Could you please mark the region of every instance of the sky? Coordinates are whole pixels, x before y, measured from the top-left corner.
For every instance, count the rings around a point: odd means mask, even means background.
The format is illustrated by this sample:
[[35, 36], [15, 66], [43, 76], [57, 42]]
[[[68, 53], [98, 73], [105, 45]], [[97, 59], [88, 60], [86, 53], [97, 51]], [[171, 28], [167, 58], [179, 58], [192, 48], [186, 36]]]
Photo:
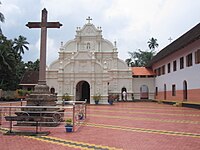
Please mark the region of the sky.
[[175, 40], [200, 22], [200, 0], [0, 0], [2, 4], [0, 7], [0, 12], [4, 14], [5, 18], [5, 23], [0, 23], [4, 35], [10, 39], [18, 38], [19, 35], [26, 37], [29, 43], [29, 51], [25, 51], [23, 58], [25, 62], [29, 61], [34, 61], [39, 58], [40, 38], [40, 29], [30, 29], [25, 26], [28, 22], [41, 21], [41, 9], [46, 8], [48, 12], [48, 21], [58, 21], [64, 25], [59, 29], [48, 29], [47, 48], [47, 65], [48, 65], [58, 58], [58, 54], [61, 42], [66, 43], [66, 42], [75, 38], [75, 33], [76, 27], [83, 27], [85, 23], [87, 23], [86, 19], [89, 15], [93, 20], [90, 22], [96, 26], [101, 26], [103, 37], [113, 43], [116, 39], [119, 58], [124, 60], [129, 58], [128, 51], [133, 52], [139, 49], [144, 50], [148, 50], [148, 45], [147, 43], [151, 37], [156, 38], [159, 46], [156, 50], [157, 52], [161, 50], [169, 44], [170, 44], [170, 37]]

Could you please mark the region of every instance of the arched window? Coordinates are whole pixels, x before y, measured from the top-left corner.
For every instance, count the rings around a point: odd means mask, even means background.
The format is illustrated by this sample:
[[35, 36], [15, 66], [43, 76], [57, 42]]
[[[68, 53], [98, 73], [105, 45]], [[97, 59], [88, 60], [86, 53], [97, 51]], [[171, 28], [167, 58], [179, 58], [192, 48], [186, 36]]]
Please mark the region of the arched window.
[[90, 43], [87, 43], [87, 44], [86, 48], [89, 49], [90, 49]]
[[55, 88], [51, 88], [50, 91], [51, 94], [55, 94]]

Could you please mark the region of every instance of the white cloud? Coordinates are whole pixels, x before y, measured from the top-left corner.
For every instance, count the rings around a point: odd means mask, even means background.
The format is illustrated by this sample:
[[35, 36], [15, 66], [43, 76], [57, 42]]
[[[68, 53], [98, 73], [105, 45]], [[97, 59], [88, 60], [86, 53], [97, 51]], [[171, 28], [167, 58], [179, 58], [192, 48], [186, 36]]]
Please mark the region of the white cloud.
[[22, 13], [21, 9], [15, 4], [10, 3], [6, 1], [7, 2], [2, 2], [1, 11], [4, 15], [5, 16], [5, 20], [7, 25], [13, 27], [13, 26], [17, 26], [16, 19], [17, 21], [17, 17], [12, 17], [16, 15], [16, 16], [20, 17], [20, 16]]
[[38, 41], [34, 44], [29, 44], [28, 48], [29, 46], [29, 50], [27, 52], [26, 50], [23, 56], [23, 61], [27, 62], [28, 61], [33, 61], [33, 62], [37, 60], [38, 58], [39, 60], [39, 48], [40, 44], [39, 46], [40, 42]]
[[[59, 46], [61, 41], [66, 42], [69, 40], [74, 38], [75, 30], [77, 26], [83, 26], [86, 22], [85, 18], [88, 16], [92, 16], [92, 23], [97, 26], [101, 26], [103, 30], [103, 37], [111, 41], [117, 40], [117, 44], [120, 58], [125, 59], [128, 57], [127, 51], [132, 51], [138, 49], [147, 49], [147, 41], [152, 37], [157, 38], [160, 46], [159, 49], [163, 48], [169, 43], [168, 38], [171, 36], [174, 40], [190, 29], [199, 22], [200, 14], [200, 1], [198, 0], [174, 0], [108, 0], [66, 0], [30, 0], [26, 1], [16, 0], [1, 0], [2, 4], [1, 8], [6, 18], [6, 23], [2, 25], [3, 32], [11, 37], [17, 37], [17, 34], [25, 32], [25, 35], [31, 44], [37, 43], [40, 32], [37, 30], [30, 30], [25, 27], [25, 24], [29, 21], [40, 21], [41, 11], [44, 7], [48, 9], [48, 21], [60, 21], [63, 25], [62, 29], [56, 30], [57, 29], [48, 30], [48, 54], [47, 59], [48, 63], [54, 61], [55, 57], [54, 56], [58, 57]], [[29, 51], [35, 51], [36, 46], [31, 46]], [[31, 54], [30, 59], [33, 58]]]

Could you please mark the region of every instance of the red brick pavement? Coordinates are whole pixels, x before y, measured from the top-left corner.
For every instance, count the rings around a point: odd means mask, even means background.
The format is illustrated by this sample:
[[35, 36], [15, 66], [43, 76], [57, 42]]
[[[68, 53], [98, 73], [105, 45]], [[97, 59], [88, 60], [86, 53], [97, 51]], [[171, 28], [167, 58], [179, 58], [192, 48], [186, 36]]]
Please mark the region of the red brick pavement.
[[[54, 138], [55, 137], [60, 139], [69, 140], [73, 142], [82, 142], [91, 146], [92, 144], [118, 148], [118, 149], [133, 150], [200, 150], [200, 111], [196, 109], [180, 107], [175, 107], [170, 105], [144, 102], [130, 103], [116, 103], [112, 106], [108, 105], [88, 105], [88, 116], [86, 122], [89, 124], [82, 125], [76, 132], [70, 133], [65, 133], [64, 127], [54, 128], [49, 129], [42, 128], [42, 130], [49, 130], [52, 132], [48, 137]], [[56, 142], [52, 143], [46, 141], [42, 141], [35, 138], [31, 139], [27, 137], [19, 136], [5, 136], [0, 133], [0, 149], [3, 150], [19, 150], [23, 149], [38, 150], [47, 150], [77, 149], [75, 148], [82, 149], [79, 147], [69, 147], [69, 145], [60, 145]], [[179, 132], [189, 133], [194, 133], [186, 136]], [[178, 133], [174, 134], [162, 131], [167, 131], [178, 132]], [[159, 131], [156, 134], [155, 131]]]

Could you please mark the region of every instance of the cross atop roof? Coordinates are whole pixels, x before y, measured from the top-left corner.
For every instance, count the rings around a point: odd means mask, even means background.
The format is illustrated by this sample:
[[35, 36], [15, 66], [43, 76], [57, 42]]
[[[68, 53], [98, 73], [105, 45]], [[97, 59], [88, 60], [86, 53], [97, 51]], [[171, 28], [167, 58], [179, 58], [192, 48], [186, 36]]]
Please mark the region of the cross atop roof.
[[87, 19], [86, 19], [88, 22], [89, 24], [92, 19], [89, 15]]
[[168, 39], [170, 42], [171, 43], [173, 39], [171, 37]]

